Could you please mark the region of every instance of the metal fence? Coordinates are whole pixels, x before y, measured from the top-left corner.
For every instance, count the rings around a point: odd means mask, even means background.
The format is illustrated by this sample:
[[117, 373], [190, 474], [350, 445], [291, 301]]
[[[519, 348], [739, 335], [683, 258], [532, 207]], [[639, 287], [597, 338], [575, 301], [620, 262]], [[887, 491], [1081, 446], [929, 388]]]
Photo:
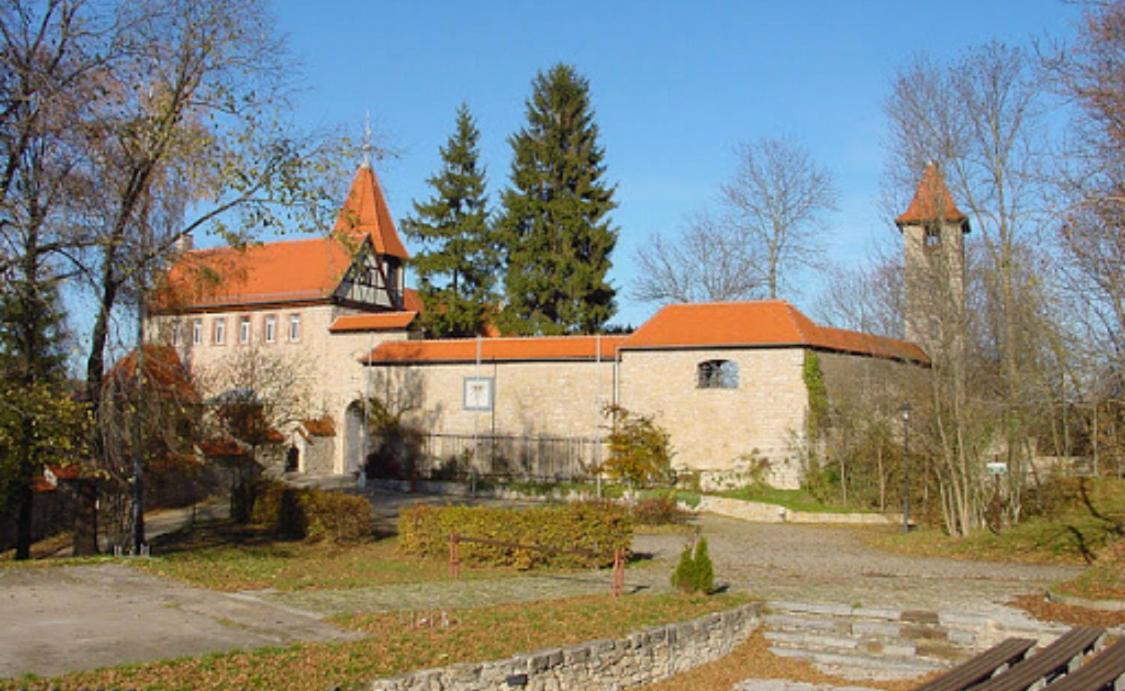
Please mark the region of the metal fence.
[[482, 477], [495, 477], [568, 481], [584, 480], [591, 477], [604, 458], [604, 441], [597, 438], [495, 435], [428, 434], [423, 436], [422, 451], [431, 477], [462, 478], [472, 474]]

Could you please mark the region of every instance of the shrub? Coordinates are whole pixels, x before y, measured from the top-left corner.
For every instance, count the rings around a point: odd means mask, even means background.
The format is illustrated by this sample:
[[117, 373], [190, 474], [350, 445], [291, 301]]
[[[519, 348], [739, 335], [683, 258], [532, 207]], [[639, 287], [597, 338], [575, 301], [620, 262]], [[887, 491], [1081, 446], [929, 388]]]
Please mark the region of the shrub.
[[[550, 549], [545, 550], [465, 542], [461, 542], [460, 553], [463, 563], [524, 568], [541, 566], [564, 567], [591, 567], [612, 564], [614, 549], [629, 549], [632, 538], [632, 526], [626, 509], [607, 502], [576, 502], [570, 504], [521, 509], [455, 506], [440, 507], [417, 505], [402, 512], [399, 519], [399, 549], [406, 554], [434, 558], [446, 558], [450, 535], [455, 532], [466, 538], [475, 538], [522, 545], [536, 545]], [[555, 552], [551, 549], [565, 550], [575, 548], [588, 551], [591, 555]]]
[[259, 487], [251, 516], [253, 522], [271, 529], [280, 536], [291, 539], [329, 539], [339, 543], [356, 541], [371, 537], [373, 518], [371, 504], [363, 497], [335, 492], [295, 488], [276, 482], [268, 482]]
[[694, 552], [691, 544], [685, 545], [679, 561], [671, 579], [672, 585], [683, 592], [709, 594], [714, 590], [714, 573], [706, 540], [700, 537], [694, 547]]
[[671, 469], [672, 452], [670, 446], [670, 434], [654, 423], [652, 418], [635, 414], [619, 406], [612, 405], [605, 408], [604, 413], [612, 418], [612, 428], [608, 437], [609, 457], [605, 464], [605, 469], [612, 477], [641, 485], [656, 482], [674, 482], [674, 475]]
[[676, 497], [673, 493], [640, 499], [631, 508], [632, 517], [635, 524], [644, 525], [666, 525], [679, 523], [683, 521], [685, 516], [684, 512], [678, 508]]
[[695, 564], [692, 553], [692, 548], [690, 543], [684, 546], [677, 566], [671, 577], [671, 584], [681, 591], [690, 593], [694, 590], [695, 576]]

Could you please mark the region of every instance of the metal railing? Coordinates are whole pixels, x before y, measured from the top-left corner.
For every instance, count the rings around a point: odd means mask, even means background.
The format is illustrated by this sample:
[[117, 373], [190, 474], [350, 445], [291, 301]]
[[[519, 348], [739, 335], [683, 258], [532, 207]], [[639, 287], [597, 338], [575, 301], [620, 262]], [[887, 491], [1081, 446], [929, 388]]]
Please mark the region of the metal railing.
[[445, 476], [461, 478], [468, 476], [575, 481], [591, 478], [605, 456], [604, 440], [595, 438], [503, 435], [425, 434], [422, 443], [422, 453], [432, 476]]

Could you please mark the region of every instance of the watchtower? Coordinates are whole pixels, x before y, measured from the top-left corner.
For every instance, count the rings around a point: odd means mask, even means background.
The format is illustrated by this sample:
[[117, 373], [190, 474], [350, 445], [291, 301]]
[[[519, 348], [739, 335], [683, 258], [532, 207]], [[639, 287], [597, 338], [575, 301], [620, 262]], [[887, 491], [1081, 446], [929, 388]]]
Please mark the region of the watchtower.
[[963, 331], [965, 268], [964, 235], [970, 232], [968, 217], [956, 207], [939, 167], [931, 162], [926, 168], [908, 209], [894, 220], [903, 237], [906, 302], [904, 317], [906, 339], [919, 344], [933, 358], [960, 344]]

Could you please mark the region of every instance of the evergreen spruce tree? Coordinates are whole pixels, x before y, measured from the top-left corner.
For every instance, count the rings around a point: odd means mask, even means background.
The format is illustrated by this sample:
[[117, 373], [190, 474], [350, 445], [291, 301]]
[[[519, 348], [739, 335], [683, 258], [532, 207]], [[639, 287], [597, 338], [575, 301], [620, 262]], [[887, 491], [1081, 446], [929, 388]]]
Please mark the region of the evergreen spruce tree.
[[606, 215], [614, 208], [613, 187], [604, 183], [604, 151], [598, 144], [598, 130], [589, 99], [589, 82], [568, 65], [560, 64], [534, 78], [531, 98], [526, 102], [527, 125], [509, 139], [514, 155], [511, 172], [511, 187], [502, 195], [503, 212], [498, 225], [507, 271], [505, 280], [506, 304], [504, 321], [509, 330], [524, 334], [589, 333], [599, 331], [615, 312], [615, 291], [606, 278], [618, 233]]
[[19, 264], [0, 296], [0, 397], [5, 403], [0, 409], [0, 510], [14, 509], [16, 516], [16, 559], [27, 559], [30, 555], [35, 478], [47, 463], [67, 464], [75, 461], [85, 430], [85, 409], [73, 399], [66, 385], [63, 317], [59, 308], [56, 283], [32, 252]]
[[441, 150], [442, 169], [427, 180], [435, 195], [428, 201], [414, 203], [414, 216], [403, 220], [402, 227], [407, 236], [421, 243], [422, 247], [412, 261], [425, 307], [421, 325], [428, 335], [435, 337], [473, 336], [482, 333], [490, 314], [497, 268], [498, 256], [492, 237], [487, 206], [485, 171], [479, 163], [479, 132], [467, 105], [463, 103], [457, 110], [456, 130]]
[[695, 590], [703, 594], [710, 594], [714, 589], [714, 576], [713, 565], [709, 555], [709, 551], [706, 539], [701, 536], [695, 548], [694, 563], [694, 573], [695, 581], [694, 586]]
[[693, 591], [696, 578], [695, 562], [693, 558], [691, 545], [689, 542], [683, 549], [677, 566], [671, 577], [671, 584], [681, 591], [689, 593]]

